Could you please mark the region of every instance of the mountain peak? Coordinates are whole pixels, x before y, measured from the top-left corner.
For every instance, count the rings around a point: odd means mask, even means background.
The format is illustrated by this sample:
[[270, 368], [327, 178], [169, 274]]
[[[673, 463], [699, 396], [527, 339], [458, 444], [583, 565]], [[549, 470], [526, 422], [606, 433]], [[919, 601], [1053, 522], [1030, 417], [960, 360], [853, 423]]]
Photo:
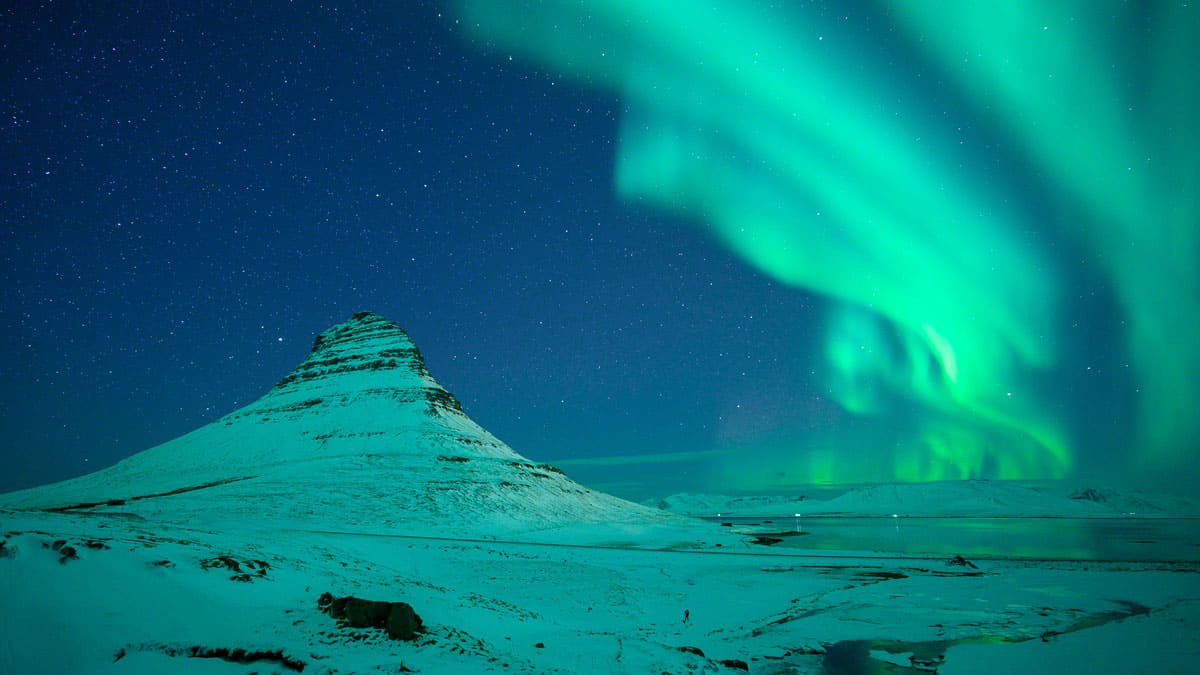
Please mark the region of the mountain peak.
[[394, 398], [397, 390], [420, 390], [429, 403], [454, 412], [462, 413], [461, 404], [432, 378], [416, 345], [400, 326], [380, 315], [369, 311], [356, 312], [348, 321], [333, 326], [317, 334], [309, 356], [281, 380], [263, 399], [276, 406], [278, 399], [301, 396], [314, 401], [320, 392], [391, 394]]
[[393, 343], [413, 344], [406, 332], [395, 323], [372, 311], [361, 311], [353, 314], [349, 320], [326, 329], [315, 337], [312, 352], [318, 352], [333, 349], [345, 348], [356, 343], [386, 349]]
[[395, 323], [373, 312], [356, 312], [349, 320], [326, 329], [316, 336], [309, 356], [276, 386], [279, 387], [293, 382], [311, 379], [331, 373], [402, 368], [420, 376], [429, 377], [423, 357], [407, 333]]

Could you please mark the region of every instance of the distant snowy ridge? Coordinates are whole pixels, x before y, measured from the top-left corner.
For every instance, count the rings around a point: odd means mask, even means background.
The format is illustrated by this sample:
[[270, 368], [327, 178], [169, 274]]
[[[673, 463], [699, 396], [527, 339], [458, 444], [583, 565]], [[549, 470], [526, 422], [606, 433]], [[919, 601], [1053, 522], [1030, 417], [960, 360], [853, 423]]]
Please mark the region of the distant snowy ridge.
[[496, 536], [593, 523], [643, 525], [684, 523], [683, 519], [582, 487], [552, 467], [528, 461], [468, 418], [457, 400], [431, 377], [415, 344], [396, 324], [374, 313], [363, 312], [317, 335], [310, 355], [259, 400], [193, 432], [130, 457], [107, 469], [66, 481], [0, 496], [0, 508], [124, 513], [164, 522], [280, 524], [306, 529], [354, 529], [384, 532], [452, 531], [455, 536]]
[[851, 489], [831, 499], [810, 499], [800, 495], [736, 497], [684, 493], [642, 503], [678, 514], [715, 517], [787, 516], [797, 514], [816, 516], [882, 516], [1075, 517], [1188, 517], [1200, 515], [1200, 508], [1193, 502], [1182, 498], [1112, 490], [1084, 489], [1071, 492], [1026, 487], [1005, 482], [967, 480], [926, 483], [881, 484]]
[[1085, 488], [1071, 492], [1070, 499], [1096, 503], [1123, 514], [1151, 516], [1177, 516], [1200, 517], [1200, 504], [1192, 500], [1174, 495], [1150, 494], [1139, 491], [1125, 491], [1101, 488]]
[[780, 495], [744, 496], [737, 497], [724, 495], [680, 493], [661, 498], [642, 501], [644, 505], [670, 512], [701, 517], [720, 516], [790, 515], [804, 507], [805, 497]]

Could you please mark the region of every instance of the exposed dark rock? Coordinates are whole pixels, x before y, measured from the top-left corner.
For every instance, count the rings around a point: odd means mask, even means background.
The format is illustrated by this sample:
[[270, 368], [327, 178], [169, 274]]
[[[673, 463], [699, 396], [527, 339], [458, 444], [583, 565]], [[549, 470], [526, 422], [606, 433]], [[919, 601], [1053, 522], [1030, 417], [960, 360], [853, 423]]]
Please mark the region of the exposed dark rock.
[[1103, 503], [1107, 501], [1107, 497], [1101, 492], [1094, 488], [1087, 488], [1074, 493], [1069, 497], [1074, 500], [1089, 501], [1100, 503]]
[[944, 654], [937, 654], [932, 656], [922, 657], [914, 655], [909, 658], [913, 668], [919, 672], [937, 673], [939, 668], [944, 664], [945, 659]]
[[174, 495], [218, 486], [252, 478], [254, 476], [247, 476], [214, 481], [198, 485], [182, 487], [166, 492], [135, 496], [125, 499], [110, 499], [102, 501], [81, 503], [65, 506], [40, 509], [47, 512], [64, 512], [87, 509], [102, 506], [122, 505], [128, 501], [134, 501]]
[[[275, 387], [285, 387], [296, 382], [302, 382], [325, 377], [359, 371], [372, 371], [396, 369], [401, 367], [401, 362], [395, 359], [370, 359], [354, 356], [347, 356], [315, 361], [307, 361], [281, 380]], [[288, 407], [292, 410], [298, 410], [321, 403], [320, 399], [314, 399], [316, 402]]]
[[328, 612], [330, 606], [334, 600], [334, 596], [328, 592], [324, 592], [318, 597], [317, 604], [319, 611]]
[[681, 652], [693, 654], [702, 658], [706, 657], [705, 656], [704, 652], [699, 648], [692, 646], [680, 646], [675, 649]]
[[276, 663], [283, 667], [301, 673], [306, 667], [306, 662], [288, 655], [282, 650], [253, 650], [237, 648], [194, 646], [182, 646], [152, 643], [138, 645], [131, 645], [118, 651], [114, 657], [114, 662], [121, 660], [130, 651], [150, 651], [157, 652], [173, 657], [206, 658], [217, 658], [231, 663], [246, 664], [261, 662]]
[[60, 564], [64, 564], [69, 560], [79, 559], [77, 549], [72, 546], [69, 546], [67, 540], [59, 539], [51, 542], [43, 541], [42, 544], [44, 548], [51, 549], [60, 554], [59, 560]]
[[249, 560], [239, 561], [229, 556], [218, 556], [218, 557], [201, 561], [200, 565], [203, 570], [224, 568], [234, 573], [230, 576], [231, 580], [242, 582], [251, 582], [255, 578], [266, 578], [267, 572], [270, 566], [266, 561], [258, 560]]
[[[312, 350], [307, 359], [281, 380], [273, 390], [292, 390], [294, 385], [353, 372], [397, 370], [410, 372], [420, 377], [431, 379], [420, 351], [398, 325], [372, 312], [361, 312], [352, 316], [350, 321], [328, 329], [315, 338]], [[389, 392], [374, 392], [396, 397], [406, 402], [421, 401], [427, 403], [431, 414], [439, 415], [445, 412], [464, 413], [461, 405], [451, 394], [435, 383], [431, 382], [408, 389], [399, 389]], [[311, 399], [300, 404], [291, 404], [277, 408], [256, 407], [253, 413], [261, 415], [270, 412], [291, 412], [323, 402], [316, 399]]]
[[424, 631], [423, 623], [409, 603], [366, 600], [350, 596], [334, 598], [331, 593], [324, 593], [318, 598], [317, 605], [319, 609], [338, 621], [340, 625], [355, 628], [383, 628], [391, 639], [407, 641], [414, 640], [418, 634]]
[[405, 641], [410, 641], [415, 639], [418, 633], [423, 632], [424, 627], [420, 618], [409, 604], [401, 602], [392, 603], [385, 628], [389, 636], [393, 639]]
[[540, 649], [544, 649], [545, 647], [544, 643], [540, 642], [539, 642], [534, 645], [535, 648]]
[[459, 456], [454, 456], [438, 455], [436, 459], [441, 462], [458, 463], [466, 463], [470, 462], [470, 458]]
[[730, 522], [721, 522], [720, 525], [722, 527], [732, 527], [734, 523]]
[[15, 553], [15, 548], [7, 545], [8, 544], [7, 540], [0, 540], [0, 558], [14, 557]]
[[459, 413], [466, 413], [460, 403], [454, 396], [444, 389], [439, 388], [435, 389], [425, 389], [425, 396], [432, 409], [443, 408]]
[[957, 555], [946, 563], [955, 566], [959, 566], [968, 567], [974, 569], [979, 569], [976, 565], [960, 555]]
[[722, 665], [728, 668], [738, 670], [749, 672], [748, 664], [745, 661], [737, 659], [725, 659], [718, 662]]
[[566, 475], [562, 470], [555, 466], [547, 463], [543, 463], [535, 465], [535, 468], [553, 473], [556, 473], [562, 475]]
[[235, 572], [241, 572], [240, 563], [228, 556], [218, 556], [218, 557], [201, 561], [200, 565], [202, 569], [210, 569], [218, 567], [224, 567]]
[[779, 543], [785, 539], [796, 537], [806, 536], [810, 533], [804, 531], [782, 530], [783, 531], [762, 532], [753, 536], [749, 543], [770, 546]]
[[344, 616], [349, 625], [356, 628], [381, 627], [388, 621], [391, 609], [391, 603], [354, 598], [349, 598], [344, 607]]
[[550, 478], [549, 472], [565, 476], [565, 474], [561, 469], [549, 464], [535, 464], [519, 461], [510, 461], [509, 464], [516, 468], [525, 470], [535, 477], [544, 478]]
[[906, 574], [900, 572], [884, 571], [877, 571], [869, 570], [859, 572], [856, 576], [860, 579], [894, 580], [907, 578]]

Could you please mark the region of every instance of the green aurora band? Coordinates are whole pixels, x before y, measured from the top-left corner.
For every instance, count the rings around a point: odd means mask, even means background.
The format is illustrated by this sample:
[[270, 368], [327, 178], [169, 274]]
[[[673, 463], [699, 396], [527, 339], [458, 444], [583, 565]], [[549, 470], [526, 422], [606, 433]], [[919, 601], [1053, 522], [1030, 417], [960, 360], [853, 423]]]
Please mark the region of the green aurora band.
[[[815, 8], [782, 10], [752, 0], [680, 1], [611, 0], [606, 2], [458, 0], [458, 17], [474, 39], [618, 95], [625, 106], [614, 183], [621, 199], [665, 208], [706, 224], [719, 239], [765, 275], [830, 298], [825, 344], [829, 394], [847, 410], [862, 415], [902, 415], [912, 423], [912, 440], [895, 448], [889, 466], [872, 471], [849, 447], [795, 453], [792, 466], [812, 483], [973, 478], [1065, 478], [1076, 467], [1078, 450], [1048, 391], [1037, 383], [1054, 376], [1066, 350], [1062, 316], [1070, 274], [1056, 255], [1057, 240], [1067, 240], [1100, 266], [1124, 312], [1124, 348], [1134, 369], [1138, 403], [1137, 458], [1162, 466], [1189, 460], [1200, 433], [1200, 274], [1197, 270], [1200, 93], [1193, 70], [1200, 61], [1200, 9], [1167, 2], [1129, 9], [1127, 3], [1096, 0], [865, 3], [877, 20], [874, 30]], [[988, 153], [968, 146], [929, 87], [936, 80], [958, 106], [1000, 131], [1011, 150], [1053, 204], [1039, 209], [1028, 206], [1018, 183], [993, 174]], [[884, 37], [906, 47], [917, 69], [898, 70], [875, 43]]]

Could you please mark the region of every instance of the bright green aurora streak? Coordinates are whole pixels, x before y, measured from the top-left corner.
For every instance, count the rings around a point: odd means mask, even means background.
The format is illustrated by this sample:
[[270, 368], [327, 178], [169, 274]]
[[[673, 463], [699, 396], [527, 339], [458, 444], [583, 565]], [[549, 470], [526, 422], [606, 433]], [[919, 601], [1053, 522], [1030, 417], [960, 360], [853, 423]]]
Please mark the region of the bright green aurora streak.
[[[1068, 238], [1102, 265], [1128, 320], [1126, 342], [1139, 388], [1139, 443], [1143, 459], [1182, 461], [1200, 434], [1200, 316], [1197, 233], [1200, 96], [1191, 66], [1200, 65], [1200, 10], [1178, 3], [1154, 3], [1146, 33], [1130, 44], [1126, 3], [1095, 0], [876, 3], [877, 15], [932, 72], [901, 71], [873, 45], [878, 36], [818, 9], [781, 10], [748, 0], [704, 2], [631, 0], [515, 2], [459, 0], [459, 16], [476, 38], [618, 95], [626, 106], [614, 179], [619, 196], [673, 210], [703, 222], [745, 260], [773, 278], [831, 298], [825, 341], [831, 395], [850, 412], [912, 414], [915, 439], [897, 450], [881, 476], [847, 453], [813, 452], [794, 461], [812, 482], [965, 478], [1057, 478], [1069, 475], [1077, 456], [1049, 393], [1035, 385], [1063, 359], [1066, 272], [1054, 255], [1054, 235]], [[926, 92], [935, 79], [956, 87], [950, 95], [1005, 134], [1054, 201], [1052, 208], [1032, 209], [1011, 182], [993, 177], [986, 153], [962, 147], [960, 131]]]

